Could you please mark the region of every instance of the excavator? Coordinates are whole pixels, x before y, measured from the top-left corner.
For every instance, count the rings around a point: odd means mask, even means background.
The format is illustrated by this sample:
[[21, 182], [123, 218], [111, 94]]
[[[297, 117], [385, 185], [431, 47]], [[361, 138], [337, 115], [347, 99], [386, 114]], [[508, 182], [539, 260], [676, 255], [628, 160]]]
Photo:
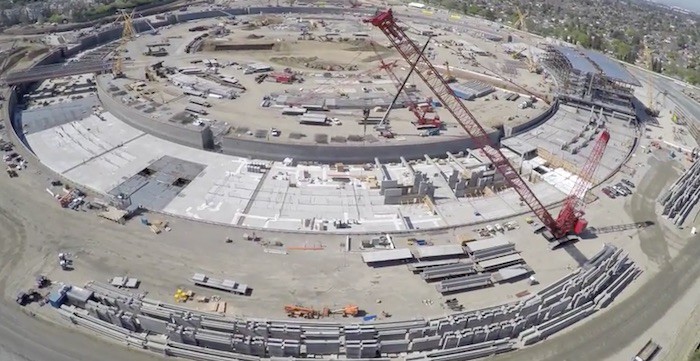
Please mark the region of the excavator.
[[286, 305], [284, 309], [289, 318], [299, 318], [314, 319], [324, 317], [328, 317], [335, 314], [342, 315], [342, 317], [353, 317], [359, 315], [359, 308], [355, 305], [348, 305], [342, 308], [333, 310], [326, 307], [320, 311], [312, 308], [299, 305]]

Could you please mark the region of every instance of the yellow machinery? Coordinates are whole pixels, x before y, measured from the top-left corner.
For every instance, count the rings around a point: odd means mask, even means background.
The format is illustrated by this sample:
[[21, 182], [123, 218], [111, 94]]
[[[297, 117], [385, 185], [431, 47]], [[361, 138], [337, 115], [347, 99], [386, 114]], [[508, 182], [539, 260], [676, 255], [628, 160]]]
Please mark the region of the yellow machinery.
[[[541, 71], [540, 67], [536, 63], [530, 47], [528, 44], [527, 51], [527, 55], [525, 60], [529, 71], [532, 73], [540, 73]], [[517, 14], [518, 18], [513, 26], [518, 29], [524, 32], [528, 32], [526, 18], [527, 20], [528, 13], [524, 13], [517, 7]]]
[[124, 59], [123, 54], [126, 50], [126, 44], [134, 37], [135, 33], [133, 25], [133, 13], [129, 13], [121, 9], [121, 13], [117, 21], [121, 21], [123, 24], [123, 30], [121, 39], [119, 44], [115, 51], [115, 57], [112, 70], [115, 78], [124, 77]]

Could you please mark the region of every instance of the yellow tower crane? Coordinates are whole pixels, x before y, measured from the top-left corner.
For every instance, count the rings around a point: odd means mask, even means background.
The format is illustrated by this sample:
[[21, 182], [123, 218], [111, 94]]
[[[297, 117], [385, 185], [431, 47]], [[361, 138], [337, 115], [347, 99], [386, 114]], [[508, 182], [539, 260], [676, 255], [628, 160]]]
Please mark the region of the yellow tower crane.
[[659, 110], [655, 108], [653, 92], [654, 94], [654, 83], [653, 79], [654, 75], [653, 60], [653, 55], [651, 50], [646, 41], [643, 43], [644, 51], [644, 61], [649, 72], [647, 78], [648, 82], [647, 91], [647, 107], [646, 111], [648, 115], [655, 117], [659, 115]]
[[[519, 7], [516, 9], [518, 17], [516, 21], [513, 25], [515, 28], [527, 33], [529, 33], [526, 21], [529, 13], [523, 13]], [[529, 71], [532, 73], [540, 73], [541, 70], [534, 60], [533, 54], [530, 45], [527, 45], [527, 55], [525, 60]]]
[[128, 12], [124, 9], [120, 10], [120, 15], [116, 22], [123, 22], [123, 30], [121, 39], [119, 44], [115, 51], [115, 54], [112, 71], [115, 78], [124, 77], [124, 58], [123, 53], [126, 52], [126, 44], [133, 39], [135, 32], [133, 25], [133, 12]]

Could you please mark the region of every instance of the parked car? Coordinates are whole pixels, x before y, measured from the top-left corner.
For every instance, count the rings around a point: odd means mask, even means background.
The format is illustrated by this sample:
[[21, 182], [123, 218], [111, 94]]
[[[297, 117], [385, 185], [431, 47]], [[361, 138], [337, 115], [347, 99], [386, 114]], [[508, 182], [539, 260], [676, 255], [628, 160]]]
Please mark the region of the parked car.
[[617, 186], [613, 186], [612, 189], [613, 190], [618, 194], [616, 195], [622, 196], [626, 196], [627, 194], [624, 190], [616, 185]]
[[621, 182], [625, 184], [627, 186], [631, 188], [634, 188], [635, 187], [634, 183], [627, 179], [622, 179], [622, 181]]
[[616, 198], [616, 195], [615, 191], [608, 187], [604, 187], [602, 190], [603, 193], [609, 197], [613, 199]]
[[626, 193], [628, 194], [632, 194], [632, 191], [626, 186], [621, 182], [618, 182], [615, 186], [621, 189]]

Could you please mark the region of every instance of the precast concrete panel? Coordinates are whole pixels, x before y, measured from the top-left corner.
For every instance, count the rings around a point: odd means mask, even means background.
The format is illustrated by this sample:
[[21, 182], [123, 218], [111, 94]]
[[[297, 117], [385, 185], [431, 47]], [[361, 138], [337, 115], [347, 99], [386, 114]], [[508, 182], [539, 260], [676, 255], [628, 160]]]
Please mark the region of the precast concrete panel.
[[285, 341], [283, 345], [284, 355], [286, 357], [299, 357], [301, 353], [301, 345], [298, 341], [294, 341], [286, 340]]
[[398, 340], [402, 340], [407, 339], [407, 331], [405, 330], [389, 330], [385, 331], [379, 331], [377, 335], [378, 340], [383, 341]]
[[474, 336], [473, 343], [478, 344], [476, 343], [480, 343], [486, 341], [486, 338], [487, 334], [485, 330], [481, 328], [474, 330]]
[[453, 334], [447, 334], [443, 336], [441, 340], [441, 349], [447, 349], [454, 348], [458, 346], [458, 337]]
[[358, 341], [358, 343], [356, 343], [346, 344], [345, 351], [345, 356], [349, 359], [357, 359], [361, 358], [361, 346]]
[[525, 323], [524, 328], [529, 328], [538, 324], [538, 318], [539, 312], [538, 312], [528, 315], [525, 319]]
[[202, 317], [197, 315], [189, 315], [186, 320], [191, 327], [197, 328], [197, 329], [201, 327], [202, 319]]
[[440, 336], [431, 336], [419, 338], [412, 340], [411, 345], [411, 351], [420, 351], [431, 350], [439, 347], [440, 342], [441, 338]]
[[340, 336], [340, 331], [338, 330], [333, 331], [329, 330], [325, 331], [306, 331], [303, 333], [304, 337], [308, 340], [317, 340], [338, 339]]
[[190, 345], [195, 345], [197, 344], [196, 339], [194, 333], [194, 331], [192, 330], [185, 329], [180, 333], [182, 338], [182, 343]]
[[515, 322], [510, 322], [510, 323], [503, 325], [502, 324], [501, 330], [498, 337], [500, 339], [513, 337], [514, 323]]
[[498, 339], [501, 329], [500, 325], [494, 327], [490, 327], [487, 329], [486, 340], [487, 341], [492, 341]]
[[410, 329], [408, 331], [408, 338], [411, 339], [425, 337], [429, 336], [433, 336], [437, 334], [437, 328], [435, 327], [422, 327], [424, 328]]
[[108, 310], [109, 321], [107, 321], [117, 326], [121, 326], [121, 315], [124, 313], [121, 311]]
[[488, 312], [481, 315], [480, 320], [482, 321], [481, 326], [484, 326], [493, 323], [494, 315], [492, 312]]
[[609, 274], [604, 274], [604, 275], [594, 282], [592, 286], [593, 286], [593, 294], [597, 295], [598, 294], [604, 290], [609, 284], [612, 280], [612, 276], [608, 275]]
[[362, 343], [361, 348], [360, 357], [363, 358], [373, 358], [377, 356], [380, 347], [379, 346], [376, 342], [366, 342], [366, 341]]
[[572, 300], [572, 298], [571, 297], [567, 297], [558, 302], [551, 306], [550, 310], [546, 318], [549, 319], [556, 317], [566, 310], [567, 308], [570, 304]]
[[447, 320], [444, 320], [444, 322], [440, 322], [438, 326], [437, 334], [442, 335], [448, 332], [454, 331], [458, 329], [459, 329], [458, 325]]
[[543, 308], [536, 314], [537, 316], [536, 324], [538, 324], [542, 323], [545, 319], [551, 307], [545, 307], [547, 308]]
[[477, 323], [479, 323], [479, 319], [478, 316], [470, 316], [472, 317], [468, 317], [467, 320], [466, 328], [472, 328], [477, 326], [481, 326]]
[[171, 341], [179, 343], [183, 343], [182, 334], [182, 329], [178, 327], [176, 328], [170, 328], [169, 326], [169, 331], [167, 334], [168, 337]]
[[269, 330], [267, 326], [268, 325], [264, 325], [258, 324], [255, 326], [254, 333], [253, 331], [254, 336], [258, 336], [263, 338], [266, 339], [269, 337]]
[[409, 340], [392, 340], [390, 341], [382, 341], [380, 344], [380, 352], [383, 354], [392, 354], [399, 353], [408, 352], [409, 348]]
[[246, 340], [234, 339], [234, 350], [239, 353], [246, 354], [251, 354], [251, 346], [249, 342], [249, 340]]
[[217, 338], [197, 337], [198, 346], [216, 350], [225, 351], [229, 352], [233, 351], [233, 346], [230, 339], [228, 340]]
[[121, 321], [121, 327], [122, 327], [130, 331], [135, 332], [137, 331], [137, 327], [132, 316], [127, 315], [123, 315], [120, 317]]
[[576, 271], [571, 273], [564, 276], [548, 286], [547, 286], [536, 294], [543, 298], [544, 298], [551, 294], [556, 293], [562, 290], [565, 283], [572, 279], [576, 277], [579, 271]]
[[223, 321], [219, 321], [207, 319], [203, 319], [201, 324], [201, 328], [206, 329], [220, 331], [220, 332], [235, 333], [235, 323], [231, 322]]
[[262, 339], [252, 340], [250, 347], [251, 345], [251, 354], [256, 356], [263, 357], [266, 355], [266, 350], [265, 343]]
[[550, 306], [560, 301], [564, 296], [565, 292], [562, 290], [545, 298], [543, 302], [542, 307], [543, 308]]
[[338, 354], [340, 347], [340, 342], [337, 340], [313, 340], [304, 342], [306, 349], [306, 354], [323, 355]]
[[534, 303], [529, 305], [523, 306], [518, 313], [521, 317], [526, 317], [533, 313], [535, 313], [539, 308], [541, 304], [541, 302], [537, 302], [539, 303]]
[[460, 337], [458, 341], [458, 346], [460, 347], [468, 345], [470, 345], [473, 343], [474, 333], [472, 330], [465, 330], [465, 332], [462, 332]]
[[151, 332], [159, 334], [166, 334], [167, 330], [168, 323], [165, 321], [157, 319], [144, 315], [137, 315], [136, 317], [142, 330]]
[[268, 349], [269, 356], [278, 357], [283, 357], [286, 355], [285, 354], [281, 340], [278, 342], [273, 342], [269, 339], [267, 345], [267, 351]]

